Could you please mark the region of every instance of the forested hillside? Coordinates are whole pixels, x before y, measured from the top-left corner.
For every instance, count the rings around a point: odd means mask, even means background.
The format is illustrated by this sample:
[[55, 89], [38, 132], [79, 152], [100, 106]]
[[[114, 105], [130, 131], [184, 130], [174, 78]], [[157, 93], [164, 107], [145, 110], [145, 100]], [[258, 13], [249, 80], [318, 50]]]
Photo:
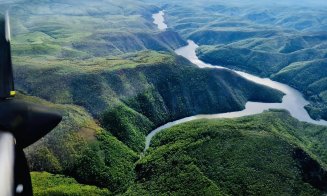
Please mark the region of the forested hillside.
[[229, 120], [198, 120], [173, 127], [161, 133], [154, 139], [153, 144], [144, 158], [138, 161], [135, 168], [137, 182], [128, 190], [127, 195], [163, 195], [167, 194], [176, 195], [273, 195], [277, 194], [286, 195], [321, 195], [327, 190], [326, 153], [326, 127], [315, 126], [300, 122], [290, 117], [286, 111], [270, 111], [259, 115]]
[[[155, 137], [149, 150], [143, 154], [146, 135], [156, 128], [168, 122], [199, 114], [212, 114], [244, 110], [247, 101], [271, 103], [281, 102], [283, 95], [280, 91], [249, 81], [232, 71], [221, 69], [201, 69], [184, 58], [175, 54], [174, 50], [187, 44], [187, 39], [191, 39], [202, 46], [197, 51], [200, 58], [208, 62], [246, 71], [287, 83], [302, 91], [311, 102], [307, 109], [314, 118], [327, 118], [325, 74], [326, 47], [324, 31], [327, 27], [324, 10], [301, 9], [304, 18], [294, 16], [296, 10], [289, 13], [284, 9], [265, 10], [261, 7], [246, 8], [246, 4], [228, 3], [219, 4], [215, 1], [193, 0], [187, 3], [177, 0], [170, 2], [158, 0], [98, 0], [94, 1], [80, 0], [18, 0], [0, 2], [0, 11], [10, 10], [12, 31], [12, 47], [15, 81], [19, 99], [44, 105], [58, 110], [63, 116], [63, 121], [51, 133], [25, 150], [32, 173], [35, 195], [267, 195], [271, 194], [290, 195], [321, 195], [327, 192], [327, 175], [326, 128], [296, 121], [285, 111], [270, 111], [259, 115], [229, 120], [200, 120], [176, 126], [164, 131]], [[161, 32], [153, 22], [152, 14], [164, 9], [169, 29]]]

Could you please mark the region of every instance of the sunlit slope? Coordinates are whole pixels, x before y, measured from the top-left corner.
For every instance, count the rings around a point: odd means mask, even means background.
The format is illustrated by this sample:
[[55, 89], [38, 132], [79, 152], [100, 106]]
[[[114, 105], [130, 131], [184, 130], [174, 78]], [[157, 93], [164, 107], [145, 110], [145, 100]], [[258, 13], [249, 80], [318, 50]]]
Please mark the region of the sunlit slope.
[[77, 183], [76, 180], [60, 175], [53, 175], [46, 172], [32, 172], [31, 174], [33, 186], [33, 194], [37, 196], [60, 195], [72, 196], [81, 195], [103, 195], [101, 196], [108, 195], [112, 195], [109, 191], [105, 189], [101, 189], [94, 186], [85, 185]]
[[103, 56], [112, 56], [122, 54], [126, 52], [134, 52], [148, 49], [169, 51], [186, 43], [174, 31], [159, 32], [151, 20], [151, 15], [159, 8], [136, 1], [132, 1], [126, 0], [118, 2], [112, 1], [97, 1], [91, 2], [83, 0], [78, 2], [70, 0], [65, 2], [57, 0], [52, 2], [34, 1], [25, 1], [9, 6], [12, 11], [13, 41], [13, 56], [39, 56], [74, 59], [82, 59]]
[[193, 194], [200, 195], [267, 195], [271, 194], [290, 195], [320, 195], [327, 190], [326, 153], [326, 128], [302, 123], [290, 117], [288, 113], [283, 111], [271, 111], [259, 115], [231, 120], [198, 120], [173, 127], [161, 133], [154, 138], [153, 144], [144, 158], [137, 162], [136, 169], [137, 182], [127, 191], [127, 195], [135, 195], [139, 194], [152, 195], [176, 194], [181, 195]]

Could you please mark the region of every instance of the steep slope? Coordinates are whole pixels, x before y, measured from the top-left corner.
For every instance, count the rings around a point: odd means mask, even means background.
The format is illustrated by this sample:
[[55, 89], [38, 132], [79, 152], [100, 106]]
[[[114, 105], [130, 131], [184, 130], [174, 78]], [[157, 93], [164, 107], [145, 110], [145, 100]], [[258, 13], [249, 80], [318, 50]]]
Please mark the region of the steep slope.
[[[137, 152], [143, 149], [145, 135], [154, 128], [169, 121], [183, 117], [201, 113], [213, 113], [242, 110], [247, 100], [269, 102], [276, 102], [281, 100], [281, 93], [246, 81], [234, 74], [224, 71], [216, 71], [200, 70], [182, 58], [172, 55], [170, 51], [185, 44], [184, 40], [175, 32], [170, 30], [163, 32], [158, 31], [152, 21], [151, 14], [159, 8], [137, 1], [125, 0], [119, 3], [112, 1], [99, 1], [91, 3], [83, 0], [78, 4], [73, 1], [54, 0], [49, 2], [27, 1], [12, 4], [12, 9], [17, 10], [13, 16], [14, 35], [13, 42], [13, 49], [16, 84], [19, 90], [27, 94], [40, 97], [55, 103], [80, 105], [85, 108], [95, 118], [101, 121], [102, 125], [117, 138]], [[125, 3], [131, 6], [120, 7]]]
[[309, 111], [310, 115], [318, 119], [320, 118], [327, 119], [327, 58], [322, 60], [317, 60], [302, 62], [295, 63], [291, 64], [278, 72], [272, 76], [273, 79], [287, 83], [301, 90], [313, 103], [307, 107], [308, 111]]
[[[157, 126], [176, 119], [200, 113], [214, 113], [241, 110], [247, 101], [276, 102], [281, 100], [282, 94], [275, 90], [252, 83], [231, 72], [224, 70], [215, 70], [199, 69], [184, 59], [173, 55], [170, 51], [186, 43], [175, 31], [158, 32], [150, 18], [152, 13], [159, 8], [137, 1], [124, 0], [119, 2], [110, 0], [92, 2], [84, 0], [78, 2], [70, 0], [24, 1], [10, 5], [13, 11], [13, 50], [16, 82], [18, 89], [27, 94], [41, 97], [53, 103], [36, 98], [23, 96], [22, 99], [49, 105], [62, 111], [64, 119], [60, 126], [40, 141], [26, 150], [31, 169], [35, 171], [46, 171], [56, 174], [63, 174], [74, 178], [78, 183], [94, 185], [107, 188], [114, 194], [124, 193], [132, 184], [135, 179], [134, 163], [140, 158], [138, 152], [143, 151], [145, 135]], [[207, 193], [221, 193], [225, 192], [207, 177], [198, 179], [193, 175], [183, 176], [183, 180], [191, 177], [198, 182], [199, 194], [205, 186]], [[54, 183], [54, 189], [58, 190], [63, 185]], [[175, 170], [166, 175], [176, 174], [180, 171]], [[72, 187], [80, 186], [71, 180]], [[196, 174], [205, 175], [199, 169]], [[193, 166], [187, 170], [192, 171], [197, 167]], [[67, 190], [61, 190], [62, 195]]]
[[103, 126], [115, 136], [134, 150], [139, 151], [143, 149], [145, 135], [154, 128], [169, 121], [196, 114], [211, 113], [218, 113], [242, 110], [247, 101], [277, 102], [281, 101], [282, 93], [248, 81], [229, 71], [223, 70], [213, 70], [199, 69], [181, 57], [173, 56], [168, 53], [157, 53], [147, 52], [142, 55], [136, 54], [133, 59], [141, 58], [135, 62], [125, 61], [130, 63], [127, 68], [106, 66], [106, 61], [102, 64], [86, 67], [77, 65], [75, 69], [68, 68], [65, 64], [55, 67], [51, 63], [49, 67], [36, 64], [28, 66], [21, 66], [16, 69], [16, 78], [18, 82], [18, 87], [28, 93], [42, 97], [57, 103], [68, 103], [82, 106], [90, 111], [92, 115], [101, 120]]
[[327, 119], [326, 110], [327, 103], [326, 98], [326, 94], [327, 88], [324, 81], [326, 80], [326, 71], [327, 63], [326, 61], [327, 49], [304, 49], [289, 53], [272, 52], [268, 52], [260, 50], [256, 50], [231, 46], [203, 46], [198, 51], [199, 58], [209, 63], [214, 64], [221, 65], [235, 69], [244, 70], [251, 73], [266, 77], [270, 77], [275, 80], [292, 86], [301, 91], [312, 103], [307, 108], [312, 117], [318, 119]]
[[[282, 93], [249, 82], [229, 72], [199, 70], [184, 59], [173, 55], [169, 51], [186, 44], [181, 37], [173, 31], [159, 32], [152, 23], [151, 14], [159, 8], [137, 1], [126, 0], [118, 2], [110, 0], [90, 2], [85, 0], [79, 2], [58, 0], [48, 1], [22, 1], [7, 2], [1, 9], [12, 9], [13, 43], [12, 48], [15, 71], [16, 87], [25, 94], [36, 96], [46, 99], [46, 101], [21, 95], [25, 99], [54, 107], [62, 111], [64, 119], [60, 126], [40, 141], [26, 150], [31, 169], [35, 171], [46, 171], [56, 174], [64, 174], [75, 178], [78, 182], [107, 188], [114, 193], [124, 192], [134, 178], [133, 164], [138, 158], [138, 152], [144, 148], [145, 135], [157, 126], [174, 119], [199, 113], [211, 113], [240, 110], [248, 100], [273, 102], [281, 100]], [[100, 127], [100, 123], [106, 130]]]
[[153, 144], [146, 155], [136, 165], [137, 180], [133, 186], [127, 191], [125, 195], [136, 195], [140, 194], [151, 195], [177, 194], [182, 195], [192, 194], [207, 195], [267, 195], [271, 194], [290, 195], [319, 195], [327, 191], [326, 152], [326, 128], [302, 123], [290, 117], [288, 113], [283, 111], [270, 111], [259, 115], [230, 120], [200, 120], [176, 126], [162, 132], [154, 138]]
[[63, 119], [59, 126], [44, 138], [25, 150], [31, 170], [34, 171], [46, 171], [57, 174], [63, 174], [74, 177], [80, 183], [95, 185], [102, 187], [108, 188], [114, 193], [123, 191], [127, 188], [134, 178], [134, 171], [133, 173], [134, 162], [138, 159], [138, 155], [110, 134], [98, 126], [92, 117], [83, 109], [79, 107], [71, 105], [65, 105], [53, 104], [35, 97], [26, 96], [19, 94], [18, 98], [27, 101], [45, 105], [56, 109], [62, 113]]
[[284, 68], [293, 63], [297, 62], [310, 61], [318, 59], [323, 59], [327, 54], [327, 50], [307, 49], [303, 49], [295, 52], [284, 54], [286, 53], [274, 52], [268, 52], [261, 50], [256, 50], [241, 47], [234, 44], [236, 46], [206, 46], [202, 47], [197, 51], [199, 58], [207, 62], [214, 64], [221, 65], [232, 68], [237, 69], [243, 70], [264, 77], [268, 77]]
[[135, 52], [150, 49], [148, 50], [165, 51], [170, 51], [186, 44], [186, 43], [177, 33], [173, 31], [157, 32], [123, 32], [125, 31], [111, 32], [109, 31], [104, 34], [100, 33], [94, 33], [89, 37], [84, 40], [73, 43], [73, 48], [86, 53], [91, 54], [94, 56], [115, 55], [123, 54], [129, 52]]

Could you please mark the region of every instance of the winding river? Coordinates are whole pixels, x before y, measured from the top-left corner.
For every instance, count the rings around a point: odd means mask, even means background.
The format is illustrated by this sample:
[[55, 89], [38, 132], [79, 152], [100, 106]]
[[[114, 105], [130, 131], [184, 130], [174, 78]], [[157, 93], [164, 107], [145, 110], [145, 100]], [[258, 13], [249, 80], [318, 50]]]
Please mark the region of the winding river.
[[[310, 103], [303, 97], [303, 96], [300, 92], [293, 88], [285, 84], [278, 82], [272, 80], [268, 78], [261, 78], [247, 73], [226, 68], [219, 66], [209, 64], [202, 61], [198, 58], [196, 54], [196, 50], [199, 46], [195, 44], [192, 40], [188, 40], [188, 45], [175, 50], [175, 53], [184, 57], [196, 65], [200, 68], [223, 69], [227, 69], [235, 72], [247, 79], [256, 83], [270, 87], [278, 90], [286, 94], [283, 98], [282, 103], [269, 103], [251, 102], [247, 102], [244, 110], [236, 112], [222, 113], [218, 114], [202, 115], [197, 115], [170, 122], [164, 125], [159, 127], [151, 132], [146, 138], [146, 142], [145, 151], [149, 148], [152, 138], [157, 134], [165, 129], [172, 127], [172, 126], [198, 119], [209, 119], [230, 118], [241, 117], [250, 115], [259, 114], [266, 110], [271, 109], [284, 109], [290, 112], [291, 116], [301, 121], [319, 125], [327, 125], [327, 121], [322, 120], [318, 121], [312, 119], [307, 112], [304, 107]], [[164, 22], [164, 12], [160, 11], [159, 13], [153, 15], [154, 20], [154, 24], [158, 26], [159, 30], [164, 30], [168, 27]]]

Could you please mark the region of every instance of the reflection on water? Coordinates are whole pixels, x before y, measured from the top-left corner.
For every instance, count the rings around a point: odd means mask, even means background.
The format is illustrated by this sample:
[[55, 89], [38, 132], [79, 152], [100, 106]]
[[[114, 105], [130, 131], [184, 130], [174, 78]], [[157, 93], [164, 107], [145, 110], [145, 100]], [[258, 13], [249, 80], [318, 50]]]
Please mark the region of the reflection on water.
[[[202, 61], [198, 58], [196, 54], [196, 49], [199, 47], [192, 41], [188, 39], [188, 45], [179, 49], [175, 50], [176, 54], [180, 55], [186, 58], [196, 65], [200, 68], [227, 69], [235, 72], [247, 79], [256, 83], [270, 87], [278, 90], [286, 94], [283, 98], [282, 103], [269, 103], [251, 102], [247, 102], [244, 110], [236, 112], [222, 113], [218, 114], [202, 115], [198, 115], [185, 118], [172, 122], [166, 124], [152, 131], [146, 138], [146, 144], [145, 149], [146, 151], [149, 147], [152, 139], [156, 134], [165, 129], [180, 124], [194, 120], [201, 119], [207, 119], [230, 118], [241, 117], [250, 115], [259, 114], [266, 110], [271, 109], [283, 109], [288, 110], [293, 117], [301, 121], [307, 122], [320, 125], [327, 125], [327, 121], [319, 120], [321, 121], [316, 121], [311, 118], [307, 112], [304, 107], [310, 103], [305, 100], [303, 96], [300, 92], [293, 88], [289, 86], [272, 80], [268, 78], [262, 78], [243, 72], [239, 71], [235, 71], [230, 69], [219, 66], [209, 64]], [[160, 14], [154, 14], [159, 18]]]

